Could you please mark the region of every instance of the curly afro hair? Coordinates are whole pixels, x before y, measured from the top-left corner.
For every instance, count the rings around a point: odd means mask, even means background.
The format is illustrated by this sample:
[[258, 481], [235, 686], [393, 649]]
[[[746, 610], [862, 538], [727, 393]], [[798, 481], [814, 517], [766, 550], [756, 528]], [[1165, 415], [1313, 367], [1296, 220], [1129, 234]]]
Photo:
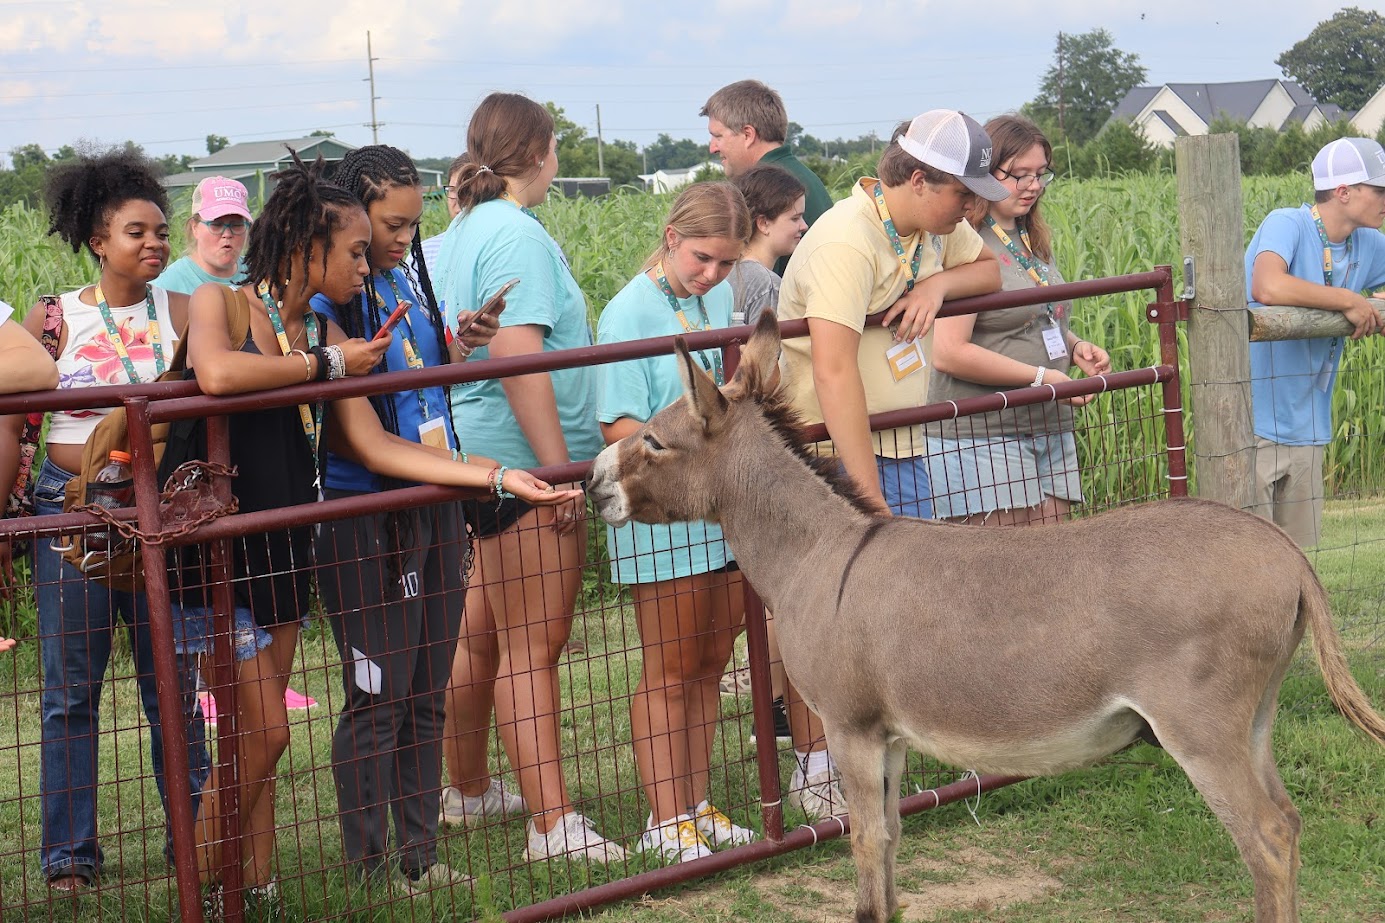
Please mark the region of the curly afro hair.
[[57, 234], [77, 252], [84, 246], [91, 248], [90, 240], [105, 231], [110, 215], [126, 202], [140, 200], [153, 202], [166, 216], [169, 210], [167, 193], [160, 182], [155, 166], [141, 155], [127, 150], [118, 150], [94, 156], [82, 156], [73, 162], [60, 164], [50, 169], [45, 179], [43, 198], [50, 217], [49, 234]]

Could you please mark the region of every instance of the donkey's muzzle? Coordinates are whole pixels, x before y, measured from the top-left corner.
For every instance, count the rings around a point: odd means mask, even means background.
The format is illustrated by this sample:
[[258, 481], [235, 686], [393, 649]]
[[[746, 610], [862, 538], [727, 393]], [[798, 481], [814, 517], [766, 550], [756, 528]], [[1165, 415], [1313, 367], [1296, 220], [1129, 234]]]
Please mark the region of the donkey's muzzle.
[[604, 449], [594, 462], [588, 484], [587, 494], [596, 512], [605, 522], [614, 527], [622, 526], [629, 520], [628, 509], [623, 492], [618, 481], [617, 443]]

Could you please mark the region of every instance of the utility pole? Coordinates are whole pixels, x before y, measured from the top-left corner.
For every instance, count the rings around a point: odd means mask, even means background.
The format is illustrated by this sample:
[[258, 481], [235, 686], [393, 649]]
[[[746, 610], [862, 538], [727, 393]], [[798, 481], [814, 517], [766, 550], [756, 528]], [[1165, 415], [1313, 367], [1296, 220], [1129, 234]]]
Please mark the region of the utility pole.
[[376, 117], [376, 103], [378, 99], [375, 93], [375, 87], [373, 69], [373, 64], [377, 59], [372, 56], [371, 33], [367, 30], [367, 42], [368, 80], [369, 84], [371, 121], [364, 126], [372, 129], [372, 143], [379, 144], [378, 130], [381, 126]]
[[596, 113], [597, 143], [598, 165], [598, 175], [604, 177], [604, 157], [601, 121], [600, 105], [596, 104], [595, 109]]
[[1060, 133], [1066, 141], [1066, 136], [1064, 120], [1065, 98], [1064, 63], [1064, 34], [1060, 31], [1058, 35], [1058, 114]]

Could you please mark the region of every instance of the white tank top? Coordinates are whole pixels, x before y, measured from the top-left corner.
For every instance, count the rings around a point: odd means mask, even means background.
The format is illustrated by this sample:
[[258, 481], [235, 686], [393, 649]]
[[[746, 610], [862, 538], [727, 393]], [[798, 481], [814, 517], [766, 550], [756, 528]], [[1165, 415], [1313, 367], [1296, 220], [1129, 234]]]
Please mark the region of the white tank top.
[[[80, 289], [62, 295], [61, 300], [67, 332], [66, 343], [56, 362], [60, 374], [59, 389], [131, 384], [124, 365], [111, 343], [105, 323], [98, 308], [80, 301]], [[157, 372], [153, 345], [148, 339], [148, 314], [145, 301], [142, 297], [136, 305], [109, 308], [141, 383], [154, 382]], [[47, 442], [57, 444], [84, 444], [101, 419], [109, 412], [109, 407], [52, 412]], [[167, 291], [154, 287], [153, 292], [165, 367], [171, 362], [177, 345], [176, 331], [169, 313]]]

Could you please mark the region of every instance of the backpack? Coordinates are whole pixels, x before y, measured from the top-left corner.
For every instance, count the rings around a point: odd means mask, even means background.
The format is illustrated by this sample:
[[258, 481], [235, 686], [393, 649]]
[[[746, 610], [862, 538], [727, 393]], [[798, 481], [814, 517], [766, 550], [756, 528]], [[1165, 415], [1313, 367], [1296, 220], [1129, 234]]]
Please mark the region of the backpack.
[[[142, 593], [144, 581], [139, 542], [127, 523], [119, 523], [103, 515], [109, 529], [108, 549], [101, 551], [86, 551], [82, 533], [73, 534], [63, 552], [63, 559], [84, 574], [116, 590]], [[106, 415], [91, 434], [84, 447], [80, 471], [67, 483], [63, 511], [104, 514], [104, 508], [89, 504], [89, 492], [94, 489], [129, 488], [133, 480], [108, 484], [95, 483], [95, 475], [107, 465], [111, 451], [130, 452], [130, 440], [125, 407], [119, 406]], [[154, 463], [162, 479], [172, 480], [171, 474], [192, 458], [176, 457], [198, 441], [191, 437], [192, 427], [205, 427], [205, 420], [156, 423], [152, 427]], [[241, 349], [250, 333], [250, 314], [248, 301], [243, 291], [222, 287], [221, 291], [225, 302], [227, 329], [233, 351]], [[157, 380], [161, 382], [185, 379], [187, 339], [186, 334], [180, 341], [168, 368]], [[177, 427], [181, 437], [170, 441], [170, 429]], [[161, 511], [170, 505], [166, 497], [161, 504]]]

